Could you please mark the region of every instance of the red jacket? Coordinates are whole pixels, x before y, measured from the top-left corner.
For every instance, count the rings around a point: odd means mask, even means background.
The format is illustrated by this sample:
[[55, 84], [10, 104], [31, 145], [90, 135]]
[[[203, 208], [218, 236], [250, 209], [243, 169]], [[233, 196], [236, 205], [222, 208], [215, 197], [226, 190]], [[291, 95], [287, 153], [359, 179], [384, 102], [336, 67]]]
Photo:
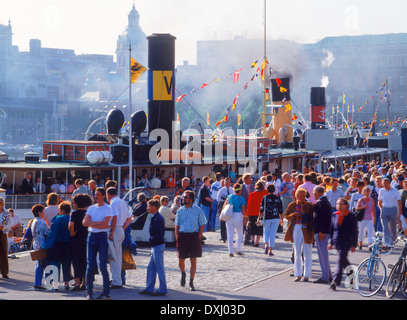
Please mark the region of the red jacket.
[[246, 216], [258, 216], [260, 211], [261, 202], [263, 199], [263, 197], [269, 194], [266, 190], [261, 190], [263, 191], [255, 191], [249, 194], [249, 196], [247, 206]]

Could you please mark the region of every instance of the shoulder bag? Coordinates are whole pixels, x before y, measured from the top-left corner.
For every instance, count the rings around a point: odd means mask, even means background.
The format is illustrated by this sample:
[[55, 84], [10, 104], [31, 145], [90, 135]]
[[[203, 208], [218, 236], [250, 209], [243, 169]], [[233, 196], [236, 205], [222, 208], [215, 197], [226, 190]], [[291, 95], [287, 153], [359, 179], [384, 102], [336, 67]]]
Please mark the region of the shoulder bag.
[[[355, 216], [356, 220], [360, 222], [361, 221], [363, 220], [365, 212], [365, 209], [360, 209], [362, 210], [356, 210], [355, 212]], [[363, 204], [364, 202], [362, 198]]]
[[266, 205], [266, 196], [264, 196], [263, 199], [263, 213], [262, 215], [259, 211], [259, 215], [257, 220], [256, 223], [257, 226], [263, 226], [264, 224], [265, 217]]
[[38, 221], [36, 221], [35, 224], [33, 234], [33, 238], [31, 244], [31, 249], [30, 253], [32, 261], [42, 260], [46, 258], [47, 255], [46, 254], [47, 250], [42, 248], [36, 250], [32, 250], [35, 234], [36, 230], [36, 226]]
[[219, 217], [220, 220], [225, 222], [232, 218], [233, 212], [233, 205], [229, 204], [224, 205], [222, 209], [221, 213]]

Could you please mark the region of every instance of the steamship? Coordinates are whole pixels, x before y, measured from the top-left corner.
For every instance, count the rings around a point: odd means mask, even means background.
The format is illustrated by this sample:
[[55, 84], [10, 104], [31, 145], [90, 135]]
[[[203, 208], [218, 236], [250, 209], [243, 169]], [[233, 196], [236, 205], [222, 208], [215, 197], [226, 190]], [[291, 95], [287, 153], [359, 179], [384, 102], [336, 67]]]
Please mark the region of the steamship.
[[[67, 178], [71, 176], [91, 179], [96, 172], [121, 182], [131, 170], [134, 186], [136, 177], [146, 170], [150, 173], [164, 170], [167, 176], [171, 170], [181, 176], [203, 177], [219, 171], [227, 175], [232, 171], [238, 174], [250, 171], [256, 179], [265, 170], [272, 172], [290, 172], [293, 168], [302, 171], [305, 166], [312, 165], [320, 172], [326, 172], [329, 166], [334, 166], [336, 172], [340, 176], [345, 161], [349, 163], [361, 158], [367, 161], [376, 160], [383, 161], [385, 157], [401, 152], [400, 136], [391, 136], [374, 145], [374, 138], [369, 139], [368, 148], [360, 146], [354, 136], [336, 136], [334, 132], [326, 127], [325, 114], [325, 88], [321, 87], [310, 88], [310, 127], [293, 127], [292, 122], [292, 111], [287, 112], [285, 107], [290, 101], [290, 87], [289, 78], [280, 79], [283, 83], [277, 83], [276, 79], [269, 79], [272, 95], [271, 104], [266, 106], [262, 116], [264, 125], [258, 131], [258, 135], [224, 137], [216, 142], [201, 136], [199, 147], [192, 143], [194, 137], [188, 133], [185, 139], [171, 140], [167, 148], [163, 148], [157, 138], [151, 135], [155, 129], [163, 129], [170, 137], [182, 135], [173, 126], [175, 119], [175, 37], [168, 34], [154, 34], [148, 37], [148, 117], [142, 109], [132, 113], [130, 121], [131, 135], [120, 134], [123, 124], [127, 122], [122, 112], [116, 109], [110, 111], [106, 118], [107, 134], [95, 134], [83, 140], [44, 141], [42, 154], [30, 152], [26, 154], [25, 160], [20, 162], [4, 160], [0, 160], [0, 170], [5, 177], [4, 183], [14, 186], [25, 178], [26, 172], [33, 172], [33, 176], [43, 181], [60, 176]], [[174, 190], [159, 189], [159, 194], [173, 195]], [[280, 91], [280, 86], [286, 88], [285, 92]], [[243, 153], [243, 160], [239, 158], [239, 153]], [[255, 168], [249, 167], [254, 163]]]

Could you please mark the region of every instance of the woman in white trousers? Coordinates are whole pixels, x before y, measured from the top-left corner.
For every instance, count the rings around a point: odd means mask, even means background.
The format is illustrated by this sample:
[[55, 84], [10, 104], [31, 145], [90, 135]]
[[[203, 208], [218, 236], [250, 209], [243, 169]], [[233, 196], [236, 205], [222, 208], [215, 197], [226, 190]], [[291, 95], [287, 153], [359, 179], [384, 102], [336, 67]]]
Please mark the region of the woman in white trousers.
[[226, 222], [226, 227], [228, 243], [229, 254], [230, 258], [234, 256], [234, 246], [233, 244], [235, 231], [237, 235], [236, 244], [236, 250], [237, 255], [242, 255], [243, 241], [243, 222], [247, 219], [246, 214], [246, 203], [245, 199], [241, 195], [242, 187], [240, 184], [236, 183], [233, 187], [235, 194], [230, 194], [227, 199], [225, 203], [224, 207], [228, 204], [233, 205], [233, 214], [231, 218]]
[[[304, 281], [308, 281], [311, 274], [312, 264], [312, 245], [314, 238], [312, 226], [313, 218], [313, 206], [311, 202], [306, 201], [307, 190], [300, 188], [298, 188], [295, 195], [296, 200], [289, 204], [284, 214], [284, 216], [289, 222], [284, 238], [285, 241], [289, 241], [294, 243], [294, 270], [295, 282], [300, 281], [302, 276], [304, 276]], [[304, 257], [304, 265], [302, 265], [302, 253]]]

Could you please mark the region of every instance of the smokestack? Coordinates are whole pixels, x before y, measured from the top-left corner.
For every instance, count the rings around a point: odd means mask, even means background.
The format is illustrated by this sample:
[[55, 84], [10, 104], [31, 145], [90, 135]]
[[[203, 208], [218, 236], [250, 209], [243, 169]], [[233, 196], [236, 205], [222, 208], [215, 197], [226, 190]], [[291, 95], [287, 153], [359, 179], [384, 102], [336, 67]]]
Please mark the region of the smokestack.
[[290, 97], [290, 83], [289, 78], [281, 78], [281, 84], [279, 85], [275, 79], [271, 79], [272, 95], [272, 105], [274, 106], [272, 111], [273, 119], [274, 136], [278, 143], [292, 141], [293, 132], [292, 128], [284, 125], [292, 125], [292, 114], [291, 110], [286, 112], [286, 105], [291, 104]]
[[311, 87], [310, 100], [311, 104], [310, 108], [311, 122], [311, 129], [326, 129], [325, 121], [326, 119], [326, 106], [325, 91], [325, 87]]
[[171, 147], [172, 137], [172, 124], [175, 119], [175, 37], [169, 34], [153, 34], [147, 37], [148, 43], [148, 131], [149, 135], [155, 129], [163, 129], [168, 133]]

